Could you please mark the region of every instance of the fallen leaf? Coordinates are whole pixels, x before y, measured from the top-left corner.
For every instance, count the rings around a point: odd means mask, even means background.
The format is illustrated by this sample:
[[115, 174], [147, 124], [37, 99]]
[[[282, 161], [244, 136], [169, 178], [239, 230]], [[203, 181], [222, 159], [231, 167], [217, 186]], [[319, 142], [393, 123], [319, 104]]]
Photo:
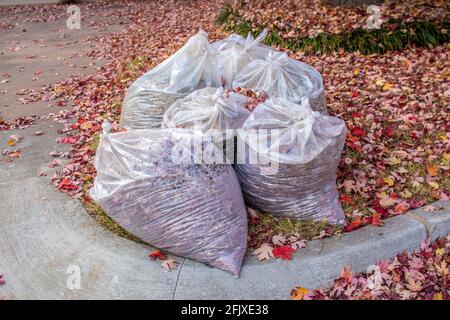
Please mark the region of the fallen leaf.
[[286, 238], [284, 236], [280, 235], [276, 235], [272, 237], [272, 243], [276, 246], [280, 246], [285, 244], [286, 242]]
[[155, 249], [154, 251], [149, 254], [149, 257], [153, 260], [157, 260], [155, 259], [161, 260], [165, 260], [167, 259], [167, 255], [159, 250], [160, 249]]
[[291, 291], [291, 299], [294, 300], [303, 300], [307, 295], [309, 292], [309, 290], [305, 288], [301, 287], [297, 287]]
[[360, 127], [354, 127], [353, 129], [352, 127], [351, 134], [354, 136], [360, 137], [364, 137], [366, 134], [364, 130]]
[[48, 167], [50, 168], [54, 168], [61, 165], [61, 160], [57, 159], [55, 159], [49, 163]]
[[257, 255], [257, 259], [260, 261], [265, 260], [269, 260], [269, 259], [274, 257], [273, 251], [273, 247], [266, 243], [263, 243], [258, 249], [254, 250], [252, 254], [255, 255]]
[[283, 245], [284, 246], [275, 247], [272, 252], [273, 252], [273, 254], [276, 258], [280, 258], [284, 260], [290, 260], [292, 259], [292, 255], [296, 250], [289, 246]]
[[176, 261], [172, 259], [163, 260], [161, 265], [165, 270], [170, 271], [176, 268]]
[[433, 176], [437, 176], [439, 169], [439, 167], [435, 166], [428, 166], [427, 169], [427, 171], [429, 175], [435, 177]]
[[402, 202], [400, 203], [399, 203], [395, 206], [394, 211], [397, 214], [401, 214], [407, 211], [409, 208], [408, 204], [404, 203], [406, 202]]
[[392, 90], [393, 86], [391, 83], [387, 82], [383, 85], [382, 89], [385, 91], [387, 91]]
[[443, 297], [442, 293], [438, 292], [440, 293], [435, 293], [433, 296], [432, 300], [443, 300]]
[[439, 188], [439, 184], [437, 182], [433, 181], [429, 181], [428, 184], [429, 185], [434, 189], [438, 189]]
[[395, 184], [395, 181], [392, 176], [388, 176], [390, 177], [387, 177], [383, 179], [385, 184], [386, 184], [391, 187]]
[[293, 242], [289, 244], [292, 248], [296, 250], [298, 249], [305, 248], [306, 246], [306, 242], [303, 240], [300, 240]]
[[392, 198], [384, 193], [383, 193], [379, 195], [379, 203], [382, 207], [386, 208], [391, 206], [397, 203], [399, 201], [396, 199]]

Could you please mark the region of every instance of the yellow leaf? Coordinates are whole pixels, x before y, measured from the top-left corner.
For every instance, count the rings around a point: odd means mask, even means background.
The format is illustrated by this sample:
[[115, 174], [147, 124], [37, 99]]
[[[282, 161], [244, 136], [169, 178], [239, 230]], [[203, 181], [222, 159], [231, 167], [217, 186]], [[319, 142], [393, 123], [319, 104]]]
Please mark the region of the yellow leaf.
[[303, 300], [306, 295], [308, 294], [309, 290], [305, 288], [301, 287], [297, 287], [291, 291], [291, 299], [294, 300]]
[[430, 176], [437, 176], [439, 169], [437, 166], [432, 165], [427, 167], [427, 171]]
[[439, 188], [439, 184], [437, 182], [432, 181], [430, 182], [427, 183], [434, 189], [438, 189]]
[[88, 130], [88, 129], [92, 128], [92, 123], [88, 122], [86, 122], [82, 124], [81, 123], [80, 128], [84, 130]]
[[438, 139], [444, 142], [448, 141], [448, 137], [444, 134], [440, 134], [438, 137]]
[[391, 83], [387, 82], [383, 85], [383, 88], [381, 88], [385, 91], [388, 91], [392, 89], [393, 87], [393, 85]]
[[384, 182], [388, 185], [392, 187], [393, 186], [395, 182], [393, 178], [390, 176], [386, 178], [384, 178]]
[[444, 255], [445, 251], [445, 249], [443, 248], [440, 248], [436, 249], [436, 254], [440, 256]]
[[408, 199], [412, 197], [412, 193], [407, 189], [406, 189], [401, 192], [400, 193], [400, 194], [403, 198]]
[[445, 160], [450, 160], [450, 153], [444, 153], [443, 157], [444, 157]]
[[389, 164], [392, 165], [397, 165], [401, 163], [401, 160], [400, 159], [396, 157], [393, 157], [389, 159]]
[[375, 80], [377, 81], [375, 82], [377, 86], [381, 87], [382, 86], [385, 84], [385, 80], [381, 79], [377, 79], [379, 80]]
[[16, 140], [12, 139], [9, 139], [7, 142], [8, 145], [10, 146], [14, 146], [16, 144]]
[[442, 293], [436, 293], [435, 295], [434, 293], [432, 300], [443, 300], [443, 296]]
[[357, 68], [355, 68], [353, 72], [355, 76], [358, 76], [359, 74], [359, 69]]

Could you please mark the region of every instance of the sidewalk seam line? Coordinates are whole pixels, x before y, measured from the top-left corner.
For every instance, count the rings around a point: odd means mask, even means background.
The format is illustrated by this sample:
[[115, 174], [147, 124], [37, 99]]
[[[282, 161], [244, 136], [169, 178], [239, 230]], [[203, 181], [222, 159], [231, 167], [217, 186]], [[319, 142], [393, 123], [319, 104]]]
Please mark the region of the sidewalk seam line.
[[177, 276], [176, 281], [173, 292], [171, 300], [174, 300], [176, 292], [179, 279], [181, 271], [183, 265], [186, 260], [186, 258], [183, 258], [183, 259], [180, 265], [180, 268], [179, 268]]
[[405, 215], [412, 219], [417, 221], [421, 223], [424, 227], [425, 228], [426, 236], [427, 239], [430, 238], [431, 232], [430, 227], [427, 221], [421, 217], [411, 212], [407, 212]]

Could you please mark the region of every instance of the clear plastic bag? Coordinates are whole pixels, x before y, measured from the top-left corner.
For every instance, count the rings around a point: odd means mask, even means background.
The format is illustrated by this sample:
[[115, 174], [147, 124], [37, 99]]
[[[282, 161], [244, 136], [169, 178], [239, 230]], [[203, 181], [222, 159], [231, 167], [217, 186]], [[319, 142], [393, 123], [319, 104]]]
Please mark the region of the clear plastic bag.
[[[334, 224], [341, 224], [345, 223], [344, 215], [339, 200], [339, 195], [336, 188], [336, 173], [345, 140], [346, 132], [345, 122], [340, 119], [315, 112], [309, 107], [308, 98], [303, 98], [300, 104], [295, 104], [283, 99], [272, 97], [257, 107], [238, 132], [237, 136], [238, 142], [236, 170], [246, 202], [255, 208], [274, 215], [304, 220], [326, 220]], [[251, 158], [259, 160], [252, 163]]]
[[238, 181], [231, 165], [213, 164], [195, 164], [192, 146], [194, 135], [192, 131], [181, 129], [147, 129], [105, 135], [101, 140], [95, 159], [97, 174], [90, 195], [105, 211], [108, 215], [125, 229], [153, 246], [166, 250], [174, 254], [196, 260], [238, 275], [247, 246], [247, 219], [246, 210]]
[[258, 59], [254, 60], [245, 66], [236, 76], [232, 85], [233, 88], [249, 89], [258, 93], [265, 92], [270, 96], [276, 96], [295, 103], [300, 103], [303, 97], [309, 97], [311, 108], [316, 111], [326, 114], [326, 103], [322, 76], [317, 70], [305, 63], [289, 58], [286, 53], [280, 52], [271, 52], [268, 56], [263, 59]]
[[161, 124], [164, 113], [171, 104], [197, 89], [208, 87], [219, 87], [221, 84], [221, 73], [216, 61], [218, 53], [209, 42], [207, 32], [201, 31], [189, 39], [185, 45], [174, 54], [163, 62], [142, 76], [133, 83], [128, 90], [123, 102], [121, 118], [121, 126], [128, 129], [159, 128]]
[[204, 131], [212, 129], [239, 129], [251, 113], [245, 107], [249, 97], [221, 88], [203, 88], [195, 91], [183, 99], [178, 100], [165, 112], [164, 116], [163, 127], [176, 128], [195, 128]]
[[217, 49], [219, 53], [218, 60], [218, 64], [220, 68], [227, 87], [230, 88], [235, 77], [248, 63], [255, 59], [263, 59], [275, 50], [270, 47], [262, 44], [261, 43], [267, 35], [267, 31], [265, 28], [258, 36], [256, 39], [249, 32], [247, 38], [245, 38], [236, 34], [232, 34], [224, 39], [213, 43], [213, 47]]

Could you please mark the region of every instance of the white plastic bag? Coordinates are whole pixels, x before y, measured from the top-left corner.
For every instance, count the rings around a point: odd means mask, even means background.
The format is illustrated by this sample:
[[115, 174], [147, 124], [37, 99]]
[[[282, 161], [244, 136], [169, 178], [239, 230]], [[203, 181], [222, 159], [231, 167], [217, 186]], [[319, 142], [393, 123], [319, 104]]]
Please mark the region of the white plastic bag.
[[147, 129], [105, 135], [100, 141], [95, 160], [97, 174], [90, 195], [103, 209], [114, 220], [125, 229], [151, 245], [168, 251], [176, 255], [187, 257], [227, 271], [238, 276], [247, 245], [247, 219], [246, 210], [238, 181], [231, 165], [211, 164], [195, 164], [192, 148], [193, 135], [192, 131], [181, 129]]
[[258, 36], [256, 39], [249, 33], [246, 39], [236, 34], [232, 34], [224, 39], [213, 43], [213, 46], [219, 51], [218, 64], [220, 68], [227, 87], [230, 88], [235, 77], [248, 63], [255, 59], [264, 59], [269, 53], [275, 51], [271, 47], [261, 44], [267, 34], [267, 30], [265, 28]]
[[[336, 186], [336, 172], [346, 135], [346, 129], [344, 121], [312, 111], [308, 103], [308, 99], [304, 98], [300, 104], [295, 104], [283, 99], [273, 97], [258, 106], [244, 124], [243, 129], [238, 131], [237, 163], [235, 167], [246, 202], [257, 209], [274, 215], [306, 220], [326, 220], [334, 224], [343, 224], [345, 221]], [[257, 155], [257, 162], [250, 163], [251, 155]]]
[[245, 107], [249, 97], [221, 88], [203, 88], [195, 91], [183, 99], [178, 100], [165, 112], [164, 116], [163, 127], [182, 128], [195, 128], [204, 131], [212, 129], [239, 129], [251, 113]]
[[217, 87], [221, 85], [221, 73], [217, 63], [217, 50], [213, 48], [209, 42], [207, 32], [200, 31], [189, 39], [185, 45], [174, 54], [156, 67], [142, 76], [133, 83], [128, 90], [123, 103], [121, 118], [121, 126], [128, 129], [159, 128], [162, 120], [163, 114], [172, 103], [197, 89], [207, 87]]
[[280, 52], [271, 52], [268, 56], [263, 59], [257, 59], [252, 61], [236, 75], [232, 85], [233, 88], [249, 89], [257, 93], [265, 92], [270, 96], [276, 96], [295, 103], [300, 103], [303, 97], [309, 97], [311, 108], [315, 111], [326, 113], [326, 103], [322, 76], [317, 70], [305, 63], [289, 58], [286, 53]]

